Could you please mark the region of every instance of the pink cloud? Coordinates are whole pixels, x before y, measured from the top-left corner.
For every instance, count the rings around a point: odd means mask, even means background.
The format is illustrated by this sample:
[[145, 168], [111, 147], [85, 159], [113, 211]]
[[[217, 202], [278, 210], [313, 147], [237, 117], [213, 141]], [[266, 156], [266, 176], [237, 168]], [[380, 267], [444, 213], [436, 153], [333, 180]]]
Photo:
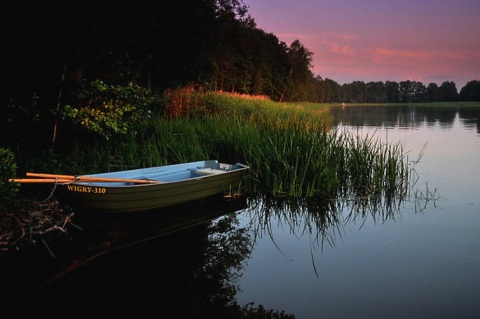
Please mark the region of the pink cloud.
[[389, 60], [394, 59], [428, 59], [432, 56], [428, 53], [419, 51], [399, 50], [391, 50], [380, 48], [373, 51], [373, 60], [376, 62], [380, 62], [387, 59]]
[[282, 41], [288, 44], [297, 39], [313, 53], [314, 73], [323, 77], [327, 77], [340, 83], [348, 83], [354, 81], [401, 81], [410, 79], [427, 83], [433, 82], [440, 84], [444, 81], [455, 81], [459, 88], [470, 81], [480, 77], [480, 41], [478, 41], [480, 1], [475, 0], [447, 1], [438, 1], [434, 4], [430, 1], [358, 1], [353, 0], [327, 1], [300, 0], [292, 2], [274, 0], [245, 0], [250, 6], [252, 15], [260, 26], [273, 33]]

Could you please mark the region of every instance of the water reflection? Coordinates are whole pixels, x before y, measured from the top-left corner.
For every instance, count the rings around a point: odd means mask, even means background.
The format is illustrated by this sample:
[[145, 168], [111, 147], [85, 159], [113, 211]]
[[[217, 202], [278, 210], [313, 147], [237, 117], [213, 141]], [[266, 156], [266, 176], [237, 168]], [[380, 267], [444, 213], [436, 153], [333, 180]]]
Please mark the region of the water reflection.
[[3, 310], [27, 318], [61, 318], [67, 317], [82, 318], [102, 314], [111, 317], [166, 315], [181, 318], [193, 318], [203, 314], [228, 317], [231, 311], [240, 312], [240, 307], [234, 303], [236, 290], [235, 279], [249, 249], [249, 237], [245, 235], [244, 230], [235, 228], [237, 213], [247, 206], [244, 198], [231, 201], [213, 201], [200, 205], [180, 205], [157, 212], [129, 217], [82, 219], [76, 221], [79, 227], [76, 232], [72, 229], [67, 238], [57, 239], [49, 243], [48, 247], [40, 245], [32, 252], [10, 252], [2, 257], [0, 266], [2, 299], [6, 306]]
[[[309, 199], [297, 200], [274, 198], [264, 195], [249, 198], [249, 208], [244, 213], [247, 228], [252, 233], [253, 243], [266, 236], [276, 243], [276, 239], [273, 234], [279, 228], [298, 238], [306, 236], [318, 247], [323, 249], [325, 243], [334, 248], [337, 238], [341, 238], [345, 228], [351, 225], [356, 225], [360, 228], [369, 219], [375, 224], [383, 224], [387, 222], [395, 222], [397, 217], [405, 206], [412, 206], [416, 212], [422, 212], [430, 202], [435, 202], [439, 195], [431, 191], [426, 187], [422, 187], [412, 184], [406, 193], [399, 192], [394, 196], [367, 196], [350, 198], [340, 197], [334, 200]], [[275, 244], [280, 251], [279, 245]]]
[[357, 126], [395, 127], [399, 126], [410, 129], [421, 127], [426, 124], [428, 128], [438, 124], [441, 128], [448, 129], [452, 128], [455, 120], [458, 117], [464, 127], [468, 129], [475, 129], [480, 135], [480, 109], [473, 107], [445, 107], [423, 106], [349, 106], [344, 108], [336, 107], [331, 110], [337, 124], [340, 123]]
[[[128, 314], [144, 315], [153, 313], [159, 315], [170, 315], [181, 318], [193, 318], [201, 314], [217, 314], [221, 317], [234, 317], [240, 313], [265, 311], [263, 318], [292, 318], [293, 315], [263, 308], [254, 308], [254, 304], [241, 305], [236, 302], [236, 295], [240, 289], [237, 282], [250, 255], [257, 239], [267, 235], [275, 242], [274, 230], [280, 226], [295, 236], [311, 238], [312, 244], [312, 265], [318, 277], [314, 251], [325, 244], [335, 246], [337, 238], [343, 236], [345, 225], [353, 223], [364, 223], [369, 216], [377, 222], [394, 221], [402, 200], [385, 202], [375, 197], [329, 201], [315, 200], [295, 201], [275, 199], [260, 195], [225, 202], [216, 200], [200, 205], [182, 205], [147, 214], [75, 219], [75, 227], [69, 230], [69, 235], [38, 246], [34, 252], [13, 252], [1, 259], [1, 275], [2, 299], [8, 304], [8, 308], [19, 316], [29, 318], [59, 318], [68, 313], [70, 317], [85, 317], [107, 311], [109, 316], [121, 316]], [[249, 225], [240, 226], [239, 215], [248, 216]]]
[[242, 293], [237, 296], [238, 301], [254, 300], [270, 307], [281, 306], [301, 318], [409, 318], [413, 317], [444, 318], [475, 318], [480, 311], [478, 302], [479, 270], [479, 180], [478, 168], [480, 143], [478, 131], [480, 108], [411, 107], [385, 106], [380, 108], [354, 106], [334, 110], [338, 123], [354, 132], [377, 135], [382, 141], [400, 141], [413, 160], [408, 162], [414, 169], [408, 189], [402, 196], [392, 196], [390, 200], [373, 197], [340, 198], [332, 202], [295, 203], [258, 200], [256, 208], [242, 213], [244, 221], [250, 225], [255, 244], [241, 282]]

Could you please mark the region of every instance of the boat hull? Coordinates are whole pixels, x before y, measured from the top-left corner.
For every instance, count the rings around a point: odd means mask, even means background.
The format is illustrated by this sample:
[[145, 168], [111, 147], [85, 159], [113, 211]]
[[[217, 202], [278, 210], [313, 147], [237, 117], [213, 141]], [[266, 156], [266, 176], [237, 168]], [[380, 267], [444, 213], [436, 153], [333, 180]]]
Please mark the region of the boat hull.
[[216, 161], [201, 161], [189, 163], [133, 170], [81, 176], [108, 178], [141, 179], [152, 181], [153, 183], [140, 184], [124, 182], [76, 182], [60, 185], [63, 200], [75, 208], [85, 210], [95, 210], [118, 213], [128, 213], [152, 210], [163, 207], [201, 199], [218, 194], [231, 194], [238, 193], [242, 179], [247, 172], [248, 167], [242, 164], [223, 164]]

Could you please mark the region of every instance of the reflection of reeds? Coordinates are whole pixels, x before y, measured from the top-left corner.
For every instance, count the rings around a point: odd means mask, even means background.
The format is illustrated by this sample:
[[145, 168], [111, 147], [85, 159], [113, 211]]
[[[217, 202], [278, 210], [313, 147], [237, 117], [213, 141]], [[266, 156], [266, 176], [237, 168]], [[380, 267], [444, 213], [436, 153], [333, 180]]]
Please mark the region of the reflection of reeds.
[[[317, 198], [308, 198], [298, 199], [273, 197], [264, 195], [248, 196], [249, 208], [246, 212], [250, 220], [249, 228], [255, 239], [267, 236], [276, 244], [274, 233], [277, 228], [299, 238], [306, 236], [311, 239], [313, 249], [319, 247], [322, 251], [325, 243], [333, 247], [337, 239], [342, 237], [345, 227], [356, 224], [359, 229], [369, 220], [376, 224], [382, 224], [388, 221], [395, 222], [405, 204], [413, 199], [413, 203], [416, 212], [426, 207], [429, 202], [436, 199], [436, 191], [414, 189], [412, 184], [407, 187], [410, 195], [406, 196], [403, 192], [386, 196], [373, 196], [339, 197], [334, 199], [324, 200]], [[277, 246], [280, 252], [282, 247]]]
[[402, 202], [401, 197], [389, 202], [379, 197], [369, 197], [353, 199], [345, 198], [338, 198], [334, 200], [326, 200], [311, 199], [295, 200], [284, 198], [275, 198], [261, 195], [261, 196], [249, 196], [249, 207], [252, 230], [256, 237], [262, 237], [266, 234], [271, 235], [274, 229], [280, 227], [292, 234], [299, 237], [306, 235], [310, 236], [318, 246], [322, 247], [325, 242], [333, 246], [335, 245], [336, 237], [341, 235], [345, 226], [351, 223], [361, 226], [369, 217], [376, 223], [383, 223], [389, 220], [395, 221], [395, 215], [399, 213]]

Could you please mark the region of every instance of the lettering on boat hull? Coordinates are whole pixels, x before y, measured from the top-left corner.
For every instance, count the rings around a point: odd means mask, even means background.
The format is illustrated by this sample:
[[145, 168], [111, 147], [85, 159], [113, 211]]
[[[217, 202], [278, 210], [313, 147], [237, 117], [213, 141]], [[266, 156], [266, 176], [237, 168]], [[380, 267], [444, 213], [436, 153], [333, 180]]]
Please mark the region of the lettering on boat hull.
[[86, 193], [99, 194], [103, 194], [107, 193], [107, 189], [104, 187], [93, 187], [89, 186], [71, 185], [67, 185], [67, 187], [68, 191]]

